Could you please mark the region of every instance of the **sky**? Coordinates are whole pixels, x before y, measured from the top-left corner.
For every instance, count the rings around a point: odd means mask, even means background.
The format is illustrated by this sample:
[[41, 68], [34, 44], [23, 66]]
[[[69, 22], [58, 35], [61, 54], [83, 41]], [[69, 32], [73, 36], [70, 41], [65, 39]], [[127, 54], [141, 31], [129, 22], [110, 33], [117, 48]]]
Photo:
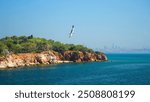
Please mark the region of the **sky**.
[[[19, 36], [24, 35], [28, 36], [32, 34], [33, 36], [40, 37], [48, 39], [51, 39], [65, 43], [81, 44], [94, 49], [129, 49], [127, 50], [136, 49], [150, 49], [150, 0], [0, 0], [0, 38], [7, 36], [11, 36], [15, 35]], [[75, 31], [72, 37], [73, 38], [69, 38], [69, 33], [73, 24], [75, 27]]]

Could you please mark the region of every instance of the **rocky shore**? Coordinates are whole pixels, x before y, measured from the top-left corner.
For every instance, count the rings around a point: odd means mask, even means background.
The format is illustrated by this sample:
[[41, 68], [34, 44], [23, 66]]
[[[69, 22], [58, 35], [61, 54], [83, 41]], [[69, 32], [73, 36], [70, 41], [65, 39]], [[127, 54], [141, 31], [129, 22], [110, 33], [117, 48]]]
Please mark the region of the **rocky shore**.
[[105, 54], [99, 54], [87, 52], [75, 51], [66, 51], [62, 53], [60, 53], [53, 51], [43, 51], [45, 52], [37, 53], [23, 53], [7, 55], [6, 57], [0, 57], [0, 69], [13, 68], [28, 66], [44, 64], [53, 64], [62, 63], [79, 62], [83, 62], [100, 61], [107, 61], [107, 58]]

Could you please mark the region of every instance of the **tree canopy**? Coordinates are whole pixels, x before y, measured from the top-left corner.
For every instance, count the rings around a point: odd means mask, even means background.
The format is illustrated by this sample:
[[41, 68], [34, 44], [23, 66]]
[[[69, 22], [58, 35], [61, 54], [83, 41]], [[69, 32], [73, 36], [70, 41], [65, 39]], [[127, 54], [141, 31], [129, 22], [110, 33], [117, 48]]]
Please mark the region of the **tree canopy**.
[[33, 35], [29, 36], [15, 36], [7, 37], [7, 36], [3, 38], [0, 39], [0, 55], [5, 55], [9, 53], [25, 53], [36, 52], [40, 52], [44, 51], [53, 50], [57, 52], [61, 52], [60, 53], [68, 50], [79, 51], [93, 52], [93, 50], [82, 45], [66, 44], [56, 41], [52, 40], [48, 40], [43, 38], [33, 37]]

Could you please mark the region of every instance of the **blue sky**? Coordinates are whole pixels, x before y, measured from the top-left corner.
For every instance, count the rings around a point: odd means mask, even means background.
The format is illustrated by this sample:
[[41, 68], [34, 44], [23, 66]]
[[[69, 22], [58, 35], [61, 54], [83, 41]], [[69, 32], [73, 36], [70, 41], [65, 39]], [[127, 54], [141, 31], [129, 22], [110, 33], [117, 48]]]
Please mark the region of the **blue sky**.
[[[116, 48], [131, 49], [141, 49], [145, 48], [150, 49], [150, 0], [0, 0], [0, 37], [16, 35], [27, 35], [27, 36], [32, 34], [37, 37], [41, 37], [55, 40], [67, 43], [82, 44], [93, 49], [112, 48], [115, 44]], [[72, 38], [69, 39], [69, 33], [72, 25], [75, 25], [75, 33]]]

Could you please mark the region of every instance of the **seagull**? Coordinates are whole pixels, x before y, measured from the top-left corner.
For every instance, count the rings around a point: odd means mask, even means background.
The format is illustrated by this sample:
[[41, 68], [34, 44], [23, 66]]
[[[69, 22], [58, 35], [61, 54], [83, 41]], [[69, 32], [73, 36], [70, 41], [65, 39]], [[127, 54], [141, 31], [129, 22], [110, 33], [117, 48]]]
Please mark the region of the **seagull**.
[[71, 38], [73, 35], [74, 30], [74, 26], [73, 24], [71, 30], [69, 34], [69, 38]]

